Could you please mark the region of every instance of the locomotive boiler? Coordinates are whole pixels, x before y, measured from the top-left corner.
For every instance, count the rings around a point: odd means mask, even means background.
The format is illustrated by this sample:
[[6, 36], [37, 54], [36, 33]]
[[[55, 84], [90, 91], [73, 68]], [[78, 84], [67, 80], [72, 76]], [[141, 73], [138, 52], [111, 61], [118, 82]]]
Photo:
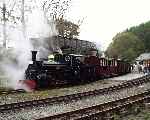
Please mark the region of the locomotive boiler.
[[29, 64], [25, 72], [25, 78], [24, 82], [28, 84], [34, 83], [36, 84], [33, 89], [38, 88], [43, 88], [59, 86], [70, 84], [72, 85], [86, 83], [97, 80], [102, 78], [111, 77], [128, 73], [131, 71], [130, 68], [130, 64], [126, 62], [119, 60], [112, 59], [110, 60], [104, 58], [100, 58], [96, 56], [96, 50], [91, 50], [89, 55], [87, 56], [78, 55], [72, 54], [55, 54], [52, 62], [41, 60], [40, 61], [36, 59], [36, 57], [37, 51], [32, 51], [32, 64]]

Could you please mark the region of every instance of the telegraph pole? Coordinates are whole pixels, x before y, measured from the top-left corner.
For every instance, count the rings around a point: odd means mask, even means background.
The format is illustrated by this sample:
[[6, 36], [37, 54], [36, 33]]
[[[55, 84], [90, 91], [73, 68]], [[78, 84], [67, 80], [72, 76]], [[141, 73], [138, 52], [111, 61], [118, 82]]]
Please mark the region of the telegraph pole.
[[7, 4], [3, 3], [3, 10], [2, 8], [3, 16], [3, 47], [6, 48], [6, 5]]

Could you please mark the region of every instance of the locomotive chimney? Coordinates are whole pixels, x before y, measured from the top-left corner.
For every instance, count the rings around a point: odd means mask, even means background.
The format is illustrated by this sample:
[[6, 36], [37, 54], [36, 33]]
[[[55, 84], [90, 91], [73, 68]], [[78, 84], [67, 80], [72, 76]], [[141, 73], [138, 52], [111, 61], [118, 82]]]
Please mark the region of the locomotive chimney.
[[36, 61], [36, 57], [37, 51], [31, 51], [32, 53], [32, 61], [36, 62], [34, 61]]

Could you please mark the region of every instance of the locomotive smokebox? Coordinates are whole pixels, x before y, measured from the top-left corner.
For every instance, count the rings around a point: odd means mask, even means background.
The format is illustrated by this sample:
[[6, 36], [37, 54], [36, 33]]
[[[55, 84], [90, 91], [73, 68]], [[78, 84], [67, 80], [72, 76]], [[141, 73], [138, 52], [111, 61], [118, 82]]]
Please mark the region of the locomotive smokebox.
[[37, 51], [31, 51], [32, 53], [32, 61], [36, 62], [34, 61], [36, 61], [36, 57]]

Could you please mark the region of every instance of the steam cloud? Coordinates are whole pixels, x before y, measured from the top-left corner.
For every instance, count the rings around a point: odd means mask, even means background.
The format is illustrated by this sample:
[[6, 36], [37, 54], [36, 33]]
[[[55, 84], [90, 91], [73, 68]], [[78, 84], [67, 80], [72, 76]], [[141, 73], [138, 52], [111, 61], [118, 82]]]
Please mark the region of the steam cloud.
[[[48, 53], [49, 52], [47, 49], [47, 43], [44, 42], [46, 42], [45, 39], [42, 39], [43, 38], [48, 37], [50, 38], [51, 36], [56, 35], [57, 35], [57, 31], [56, 31], [54, 22], [52, 20], [49, 24], [48, 22], [45, 18], [43, 12], [39, 10], [35, 10], [28, 18], [29, 18], [28, 22], [26, 25], [26, 36], [23, 35], [21, 31], [17, 30], [18, 29], [11, 31], [7, 31], [9, 34], [10, 39], [11, 37], [11, 44], [13, 47], [13, 48], [5, 50], [3, 49], [2, 51], [3, 57], [1, 61], [0, 62], [0, 67], [2, 71], [6, 75], [8, 80], [6, 88], [7, 87], [8, 87], [16, 89], [17, 85], [19, 80], [24, 80], [24, 73], [31, 59], [31, 50], [35, 49], [29, 38], [42, 38], [38, 39], [35, 39], [37, 43], [41, 45], [38, 49], [37, 47], [36, 50], [41, 51]], [[53, 44], [52, 47], [54, 47]], [[6, 82], [5, 80], [4, 82]]]

